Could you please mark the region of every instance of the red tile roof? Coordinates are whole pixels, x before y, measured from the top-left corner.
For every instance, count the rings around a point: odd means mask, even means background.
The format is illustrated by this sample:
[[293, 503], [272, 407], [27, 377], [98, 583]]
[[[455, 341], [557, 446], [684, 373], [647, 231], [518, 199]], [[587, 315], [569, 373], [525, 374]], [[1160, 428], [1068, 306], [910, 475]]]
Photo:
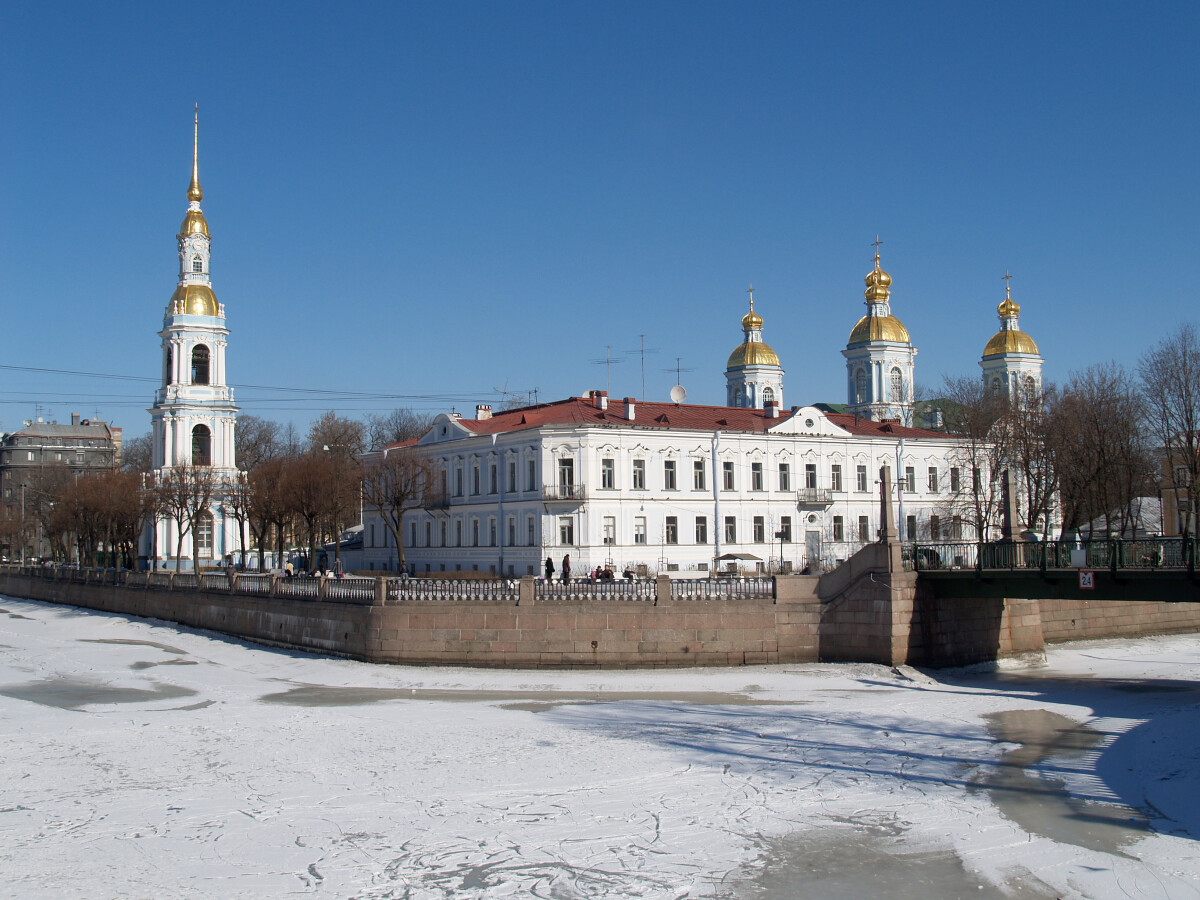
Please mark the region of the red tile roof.
[[[599, 410], [591, 398], [573, 397], [564, 400], [498, 412], [486, 419], [458, 419], [458, 424], [476, 434], [495, 434], [553, 425], [632, 425], [644, 427], [712, 431], [764, 432], [791, 416], [792, 411], [782, 410], [776, 418], [768, 418], [762, 410], [729, 407], [634, 401], [635, 416], [632, 421], [625, 418], [625, 400], [609, 398], [608, 410]], [[869, 420], [849, 414], [823, 413], [830, 421], [854, 435], [876, 437], [946, 438], [943, 433]]]

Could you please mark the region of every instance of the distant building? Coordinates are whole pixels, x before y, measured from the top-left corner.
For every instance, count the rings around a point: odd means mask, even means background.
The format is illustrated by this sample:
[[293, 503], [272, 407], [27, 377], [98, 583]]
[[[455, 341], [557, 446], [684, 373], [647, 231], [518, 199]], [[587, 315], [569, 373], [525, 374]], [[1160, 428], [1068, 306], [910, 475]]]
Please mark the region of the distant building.
[[70, 424], [27, 422], [21, 430], [0, 436], [0, 496], [14, 520], [25, 514], [28, 555], [44, 556], [50, 552], [41, 532], [39, 518], [32, 513], [49, 503], [48, 489], [53, 485], [57, 473], [79, 476], [94, 472], [112, 470], [121, 464], [122, 430], [100, 420], [86, 420], [73, 413]]

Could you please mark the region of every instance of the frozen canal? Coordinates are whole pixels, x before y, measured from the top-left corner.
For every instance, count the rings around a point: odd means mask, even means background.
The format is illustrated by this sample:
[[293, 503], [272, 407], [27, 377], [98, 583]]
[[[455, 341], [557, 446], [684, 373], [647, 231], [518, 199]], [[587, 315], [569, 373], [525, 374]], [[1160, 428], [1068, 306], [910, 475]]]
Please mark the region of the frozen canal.
[[866, 665], [795, 665], [721, 670], [538, 672], [382, 667], [268, 649], [143, 621], [0, 597], [0, 895], [24, 898], [326, 897], [331, 898], [663, 898], [1200, 897], [1200, 638], [1190, 636], [1079, 644], [1051, 650], [1047, 667], [925, 676]]

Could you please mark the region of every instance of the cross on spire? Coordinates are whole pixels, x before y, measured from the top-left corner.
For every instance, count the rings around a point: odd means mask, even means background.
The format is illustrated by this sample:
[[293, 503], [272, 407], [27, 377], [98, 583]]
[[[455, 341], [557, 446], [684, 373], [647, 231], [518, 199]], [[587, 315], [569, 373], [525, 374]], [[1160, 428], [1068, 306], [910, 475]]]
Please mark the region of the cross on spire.
[[754, 288], [752, 282], [747, 291], [749, 295], [750, 309], [753, 313]]
[[1006, 299], [1011, 299], [1010, 288], [1010, 281], [1012, 276], [1006, 268], [1006, 274], [1001, 279], [1006, 281]]
[[880, 240], [878, 233], [873, 244], [875, 251], [874, 260], [877, 267], [880, 259], [879, 247], [884, 243]]

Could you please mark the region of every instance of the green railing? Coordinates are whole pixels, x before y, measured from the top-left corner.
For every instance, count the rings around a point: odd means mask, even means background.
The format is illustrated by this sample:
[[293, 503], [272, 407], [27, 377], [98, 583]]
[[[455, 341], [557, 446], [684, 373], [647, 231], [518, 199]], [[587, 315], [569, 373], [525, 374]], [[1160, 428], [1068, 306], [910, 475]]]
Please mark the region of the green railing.
[[1081, 541], [1077, 540], [1038, 542], [950, 542], [905, 544], [901, 552], [905, 569], [915, 571], [958, 570], [1039, 570], [1072, 568], [1122, 570], [1184, 569], [1194, 573], [1198, 542], [1193, 538], [1168, 537], [1133, 540], [1110, 539]]

